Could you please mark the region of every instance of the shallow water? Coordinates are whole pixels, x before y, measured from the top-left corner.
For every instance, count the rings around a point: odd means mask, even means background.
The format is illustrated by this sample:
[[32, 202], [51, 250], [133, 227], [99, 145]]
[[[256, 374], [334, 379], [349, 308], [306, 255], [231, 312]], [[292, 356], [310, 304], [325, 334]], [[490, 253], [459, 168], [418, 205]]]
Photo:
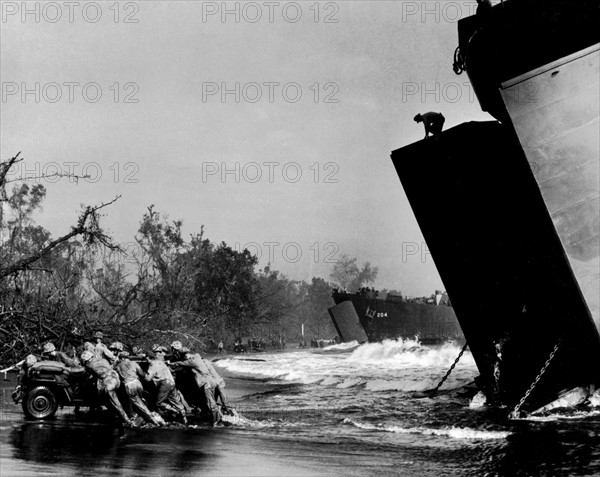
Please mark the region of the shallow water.
[[324, 349], [230, 357], [218, 360], [215, 365], [225, 376], [271, 384], [267, 391], [244, 397], [235, 404], [240, 416], [227, 427], [214, 429], [199, 425], [184, 427], [176, 424], [168, 429], [128, 429], [123, 436], [106, 424], [64, 412], [49, 423], [27, 422], [18, 407], [7, 402], [11, 393], [4, 393], [1, 417], [0, 475], [286, 475], [407, 475], [414, 476], [471, 475], [600, 475], [600, 413], [596, 412], [538, 419], [511, 421], [506, 418], [508, 410], [469, 409], [469, 399], [472, 393], [468, 385], [478, 373], [471, 355], [466, 353], [438, 395], [433, 398], [423, 391], [434, 388], [461, 350], [453, 344], [435, 347], [422, 346], [414, 341], [390, 341], [379, 344], [355, 345], [345, 344]]

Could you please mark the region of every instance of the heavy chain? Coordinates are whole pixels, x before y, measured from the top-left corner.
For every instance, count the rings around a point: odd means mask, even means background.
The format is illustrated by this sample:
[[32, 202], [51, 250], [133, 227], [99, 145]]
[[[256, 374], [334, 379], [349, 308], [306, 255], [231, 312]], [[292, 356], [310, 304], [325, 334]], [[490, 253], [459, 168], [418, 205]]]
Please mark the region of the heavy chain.
[[460, 46], [458, 47], [457, 47], [454, 53], [453, 70], [456, 75], [460, 75], [461, 74], [465, 71], [465, 61], [462, 55], [460, 50]]
[[520, 409], [528, 398], [531, 393], [538, 383], [548, 367], [555, 355], [558, 350], [562, 340], [560, 337], [551, 353], [538, 374], [522, 398], [509, 415], [509, 417], [514, 418], [519, 417], [519, 413]]
[[457, 364], [466, 350], [469, 344], [465, 344], [457, 357], [454, 362], [449, 369], [446, 374], [434, 389], [433, 388], [432, 394], [436, 394], [439, 389], [447, 379], [450, 375]]

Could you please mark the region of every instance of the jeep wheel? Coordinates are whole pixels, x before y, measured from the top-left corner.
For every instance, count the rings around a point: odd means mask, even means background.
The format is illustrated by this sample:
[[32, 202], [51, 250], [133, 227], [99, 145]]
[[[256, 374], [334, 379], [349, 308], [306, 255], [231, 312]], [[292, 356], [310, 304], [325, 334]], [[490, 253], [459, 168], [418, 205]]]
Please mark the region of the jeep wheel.
[[38, 419], [47, 419], [53, 416], [57, 412], [58, 404], [55, 395], [48, 387], [42, 386], [38, 386], [27, 393], [23, 400], [22, 405], [25, 415], [31, 418]]

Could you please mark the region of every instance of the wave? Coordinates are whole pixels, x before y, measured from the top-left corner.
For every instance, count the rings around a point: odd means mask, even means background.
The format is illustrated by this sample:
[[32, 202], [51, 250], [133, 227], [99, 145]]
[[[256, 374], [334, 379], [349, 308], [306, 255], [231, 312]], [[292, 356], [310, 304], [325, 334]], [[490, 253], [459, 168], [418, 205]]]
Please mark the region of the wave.
[[[340, 388], [340, 389], [363, 386], [368, 390], [377, 391], [395, 390], [400, 391], [421, 391], [434, 387], [456, 358], [461, 348], [451, 343], [435, 347], [423, 346], [418, 340], [398, 339], [359, 345], [355, 342], [331, 346], [329, 352], [306, 350], [301, 350], [285, 353], [263, 354], [260, 361], [232, 357], [220, 360], [215, 363], [217, 367], [224, 368], [235, 376], [272, 381], [280, 381]], [[476, 367], [471, 354], [467, 352], [463, 357], [459, 366], [452, 375], [446, 387], [457, 387], [472, 379]]]
[[346, 378], [344, 381], [336, 385], [337, 388], [344, 389], [359, 386], [365, 383], [364, 379], [358, 378]]
[[[241, 412], [233, 416], [223, 416], [222, 419], [226, 425], [241, 428], [263, 429], [268, 428], [278, 428], [282, 427], [289, 428], [299, 428], [311, 426], [310, 424], [301, 419], [289, 419], [290, 416], [294, 417], [294, 412], [292, 412], [287, 415], [287, 413], [275, 410], [279, 417], [265, 417], [261, 419], [245, 417]], [[303, 411], [299, 409], [295, 411], [296, 415], [297, 414]], [[259, 414], [263, 413], [264, 411], [260, 409]], [[301, 415], [304, 415], [305, 410]]]
[[354, 340], [353, 341], [341, 343], [333, 345], [328, 346], [322, 349], [346, 349], [355, 347], [359, 346], [359, 345], [358, 341]]
[[480, 440], [501, 439], [508, 437], [512, 433], [504, 431], [486, 431], [468, 428], [454, 427], [449, 427], [438, 429], [419, 427], [386, 426], [381, 424], [377, 425], [357, 422], [347, 418], [343, 420], [343, 424], [349, 424], [361, 429], [369, 430], [402, 434], [412, 434], [431, 435], [449, 437], [456, 439], [476, 439]]
[[[448, 366], [453, 363], [460, 351], [460, 347], [453, 343], [446, 343], [440, 346], [433, 347], [429, 346], [424, 346], [419, 342], [418, 338], [412, 339], [405, 339], [399, 338], [395, 340], [386, 340], [376, 343], [367, 343], [360, 346], [350, 355], [349, 360], [362, 363], [376, 363], [400, 366], [423, 367], [444, 366]], [[462, 362], [474, 365], [474, 361], [471, 354], [467, 351], [462, 358]]]
[[346, 343], [342, 343], [334, 345], [326, 346], [323, 348], [312, 349], [310, 353], [317, 354], [333, 354], [350, 353], [361, 345], [356, 340]]
[[[388, 380], [384, 379], [375, 379], [366, 382], [365, 387], [367, 390], [376, 392], [383, 391], [393, 391], [412, 392], [425, 391], [434, 388], [437, 383], [438, 379], [421, 379], [417, 380], [413, 379]], [[461, 386], [463, 384], [458, 384], [457, 387]]]
[[596, 417], [600, 415], [600, 410], [575, 410], [564, 408], [556, 412], [543, 416], [526, 416], [521, 418], [517, 418], [516, 420], [545, 422], [552, 422], [562, 420], [574, 420], [587, 419], [591, 417]]

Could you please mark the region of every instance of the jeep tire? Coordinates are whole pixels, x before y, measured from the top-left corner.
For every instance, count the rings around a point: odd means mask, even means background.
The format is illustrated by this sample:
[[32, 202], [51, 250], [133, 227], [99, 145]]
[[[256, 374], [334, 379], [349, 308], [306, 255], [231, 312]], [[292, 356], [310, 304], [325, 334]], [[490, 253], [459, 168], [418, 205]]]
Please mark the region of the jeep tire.
[[43, 386], [38, 386], [29, 391], [24, 397], [22, 403], [23, 410], [26, 416], [35, 419], [41, 420], [51, 418], [56, 412], [58, 408], [58, 403], [56, 397], [50, 388]]

